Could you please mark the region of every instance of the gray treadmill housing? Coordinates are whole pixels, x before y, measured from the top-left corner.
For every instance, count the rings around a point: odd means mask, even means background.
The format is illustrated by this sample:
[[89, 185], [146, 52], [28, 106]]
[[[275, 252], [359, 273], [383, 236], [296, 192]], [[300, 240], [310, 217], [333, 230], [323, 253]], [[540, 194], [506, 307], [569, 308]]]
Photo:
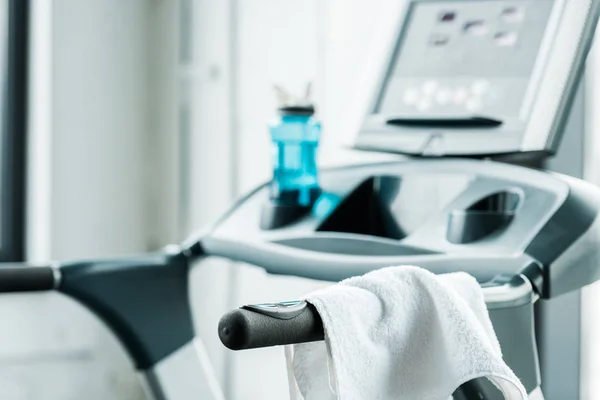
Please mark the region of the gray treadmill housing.
[[[591, 45], [600, 9], [598, 0], [487, 0], [483, 1], [437, 0], [409, 0], [406, 4], [387, 57], [384, 61], [369, 109], [354, 144], [355, 148], [415, 155], [476, 156], [537, 151], [551, 153], [557, 149], [579, 79], [582, 74], [587, 53]], [[498, 123], [494, 124], [479, 123], [472, 117], [483, 117]]]
[[[241, 200], [203, 237], [201, 245], [207, 256], [218, 256], [250, 263], [266, 269], [269, 273], [301, 276], [316, 279], [336, 281], [390, 265], [417, 265], [437, 273], [466, 271], [483, 283], [499, 274], [517, 274], [538, 264], [544, 278], [537, 289], [540, 295], [547, 298], [578, 289], [597, 280], [599, 275], [600, 188], [570, 177], [488, 161], [470, 160], [423, 160], [360, 165], [321, 171], [323, 191], [340, 199], [335, 209], [325, 216], [316, 216], [310, 213], [279, 229], [262, 230], [259, 224], [263, 204], [269, 200], [268, 186], [262, 186]], [[460, 229], [470, 230], [489, 223], [491, 215], [509, 216], [474, 240], [464, 243], [453, 243], [447, 239], [455, 219]]]

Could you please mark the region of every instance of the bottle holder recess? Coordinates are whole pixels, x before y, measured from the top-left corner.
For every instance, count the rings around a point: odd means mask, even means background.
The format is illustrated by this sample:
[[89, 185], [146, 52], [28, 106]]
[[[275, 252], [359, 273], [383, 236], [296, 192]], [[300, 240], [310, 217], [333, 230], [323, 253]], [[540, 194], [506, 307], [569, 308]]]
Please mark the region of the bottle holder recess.
[[316, 231], [329, 232], [337, 232], [361, 234], [397, 240], [402, 239], [408, 235], [402, 228], [394, 216], [390, 206], [398, 194], [400, 188], [401, 178], [392, 176], [376, 176], [365, 180], [353, 190], [321, 224]]
[[461, 244], [471, 243], [485, 238], [493, 234], [498, 233], [505, 229], [511, 222], [516, 214], [522, 197], [517, 193], [510, 191], [500, 191], [488, 195], [473, 204], [465, 210], [453, 210], [449, 216], [447, 228], [447, 238], [450, 243]]

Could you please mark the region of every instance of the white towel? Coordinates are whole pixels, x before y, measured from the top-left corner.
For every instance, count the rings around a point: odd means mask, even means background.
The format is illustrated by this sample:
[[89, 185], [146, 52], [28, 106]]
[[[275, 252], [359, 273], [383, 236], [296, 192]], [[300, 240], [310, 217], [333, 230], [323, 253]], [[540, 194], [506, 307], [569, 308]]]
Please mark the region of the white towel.
[[323, 321], [326, 341], [294, 345], [286, 350], [292, 399], [319, 400], [381, 400], [396, 399], [419, 400], [447, 400], [460, 385], [475, 378], [486, 377], [504, 393], [505, 400], [527, 400], [525, 389], [509, 367], [503, 362], [499, 345], [491, 324], [480, 286], [473, 277], [465, 273], [435, 275], [418, 267], [404, 266], [386, 268], [353, 278], [307, 296], [306, 300], [315, 306]]

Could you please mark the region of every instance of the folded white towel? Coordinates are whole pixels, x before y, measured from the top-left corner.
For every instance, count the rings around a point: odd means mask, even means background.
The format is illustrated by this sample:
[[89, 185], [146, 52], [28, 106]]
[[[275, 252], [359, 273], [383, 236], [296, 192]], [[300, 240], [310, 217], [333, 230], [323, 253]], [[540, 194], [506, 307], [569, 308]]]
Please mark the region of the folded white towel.
[[435, 275], [418, 267], [405, 266], [382, 269], [354, 278], [307, 296], [306, 300], [315, 306], [324, 322], [325, 342], [298, 344], [286, 349], [290, 381], [291, 399], [320, 400], [338, 399], [345, 400], [405, 399], [410, 400], [446, 400], [462, 384], [475, 378], [486, 377], [504, 393], [505, 400], [527, 400], [527, 394], [521, 383], [508, 366], [503, 362], [499, 345], [491, 324], [480, 286], [473, 277], [465, 273]]

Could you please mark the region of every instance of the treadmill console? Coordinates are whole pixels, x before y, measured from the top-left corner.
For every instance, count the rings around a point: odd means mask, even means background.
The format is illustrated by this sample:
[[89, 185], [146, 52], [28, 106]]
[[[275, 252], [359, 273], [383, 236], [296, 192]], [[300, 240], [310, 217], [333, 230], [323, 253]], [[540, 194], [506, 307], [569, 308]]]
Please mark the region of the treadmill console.
[[318, 201], [313, 210], [273, 227], [260, 226], [264, 207], [269, 201], [269, 190], [266, 184], [244, 198], [202, 238], [201, 246], [205, 254], [246, 262], [265, 268], [270, 273], [302, 276], [317, 279], [336, 281], [390, 265], [417, 265], [437, 273], [465, 270], [483, 283], [499, 274], [517, 274], [528, 271], [543, 277], [539, 293], [547, 297], [567, 292], [594, 281], [599, 277], [600, 249], [597, 244], [600, 233], [600, 188], [576, 179], [489, 161], [448, 159], [359, 165], [321, 171], [321, 183], [326, 199], [338, 199], [322, 209]]
[[598, 16], [600, 0], [493, 0], [479, 1], [413, 0], [408, 1], [394, 37], [367, 115], [355, 143], [357, 148], [417, 155], [488, 155], [532, 151], [555, 152], [591, 43]]

